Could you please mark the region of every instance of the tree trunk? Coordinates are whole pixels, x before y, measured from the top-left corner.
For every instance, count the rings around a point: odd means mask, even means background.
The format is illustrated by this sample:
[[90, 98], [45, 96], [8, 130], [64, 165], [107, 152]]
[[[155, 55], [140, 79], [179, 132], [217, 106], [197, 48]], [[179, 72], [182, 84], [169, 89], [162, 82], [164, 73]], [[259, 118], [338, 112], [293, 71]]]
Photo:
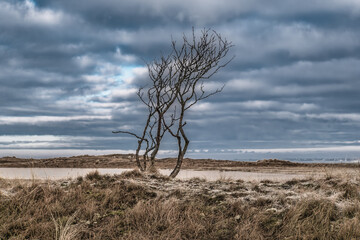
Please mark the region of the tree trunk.
[[139, 157], [139, 155], [137, 152], [135, 156], [136, 156], [136, 162], [138, 167], [141, 172], [144, 172], [145, 170], [141, 164]]
[[136, 151], [135, 158], [136, 156], [136, 162], [138, 167], [141, 172], [144, 172], [146, 169], [146, 164], [145, 166], [145, 170], [141, 164], [139, 157], [139, 152], [141, 148], [142, 143], [143, 142], [139, 140], [138, 143], [138, 147]]
[[185, 143], [183, 149], [181, 146], [181, 137], [179, 136], [177, 137], [178, 141], [179, 153], [178, 152], [177, 162], [175, 167], [169, 176], [172, 178], [175, 178], [178, 174], [180, 171], [184, 156], [185, 156], [189, 143], [189, 141], [184, 132], [182, 128], [180, 131], [184, 139]]
[[157, 145], [153, 151], [150, 156], [150, 164], [151, 168], [153, 168], [155, 164], [155, 158], [157, 154], [159, 149], [159, 145]]
[[183, 156], [185, 156], [181, 153], [180, 152], [177, 159], [177, 163], [175, 167], [169, 176], [172, 178], [175, 178], [178, 174], [180, 172], [183, 159]]

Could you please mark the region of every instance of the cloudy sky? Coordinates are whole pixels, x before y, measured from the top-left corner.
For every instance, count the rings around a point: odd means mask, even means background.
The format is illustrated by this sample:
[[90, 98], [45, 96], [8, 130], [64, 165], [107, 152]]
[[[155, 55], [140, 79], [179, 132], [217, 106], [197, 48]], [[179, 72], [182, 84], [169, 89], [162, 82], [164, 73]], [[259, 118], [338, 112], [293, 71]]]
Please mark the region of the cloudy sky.
[[[171, 36], [176, 39], [191, 31], [193, 25], [197, 31], [209, 27], [220, 33], [235, 45], [229, 54], [237, 56], [229, 65], [209, 81], [209, 86], [226, 85], [223, 92], [198, 104], [187, 114], [188, 122], [187, 128], [191, 142], [188, 156], [229, 159], [253, 159], [266, 157], [297, 158], [360, 157], [360, 0], [289, 0], [285, 1], [249, 0], [183, 0], [179, 1], [155, 0], [76, 0], [1, 0], [0, 8], [0, 155], [35, 157], [81, 154], [96, 154], [133, 151], [137, 141], [129, 136], [115, 135], [110, 131], [121, 129], [138, 131], [144, 122], [144, 109], [135, 94], [137, 88], [148, 80], [144, 60], [149, 61], [169, 51]], [[173, 146], [170, 141], [163, 144], [163, 156], [170, 153]]]

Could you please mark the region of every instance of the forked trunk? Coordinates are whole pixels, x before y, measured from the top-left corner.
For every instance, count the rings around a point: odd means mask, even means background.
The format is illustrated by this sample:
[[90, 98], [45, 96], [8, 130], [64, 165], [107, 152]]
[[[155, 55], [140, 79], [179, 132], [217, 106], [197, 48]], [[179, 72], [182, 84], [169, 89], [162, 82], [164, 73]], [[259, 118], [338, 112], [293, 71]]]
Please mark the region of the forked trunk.
[[172, 178], [174, 178], [177, 176], [181, 169], [181, 166], [189, 144], [189, 141], [184, 132], [183, 129], [180, 129], [180, 131], [182, 134], [185, 143], [183, 149], [181, 145], [181, 140], [180, 136], [177, 137], [178, 141], [178, 145], [179, 153], [178, 152], [177, 162], [175, 167], [169, 176]]
[[144, 172], [145, 170], [141, 164], [139, 157], [139, 155], [137, 152], [135, 156], [136, 158], [136, 162], [138, 167], [141, 172]]
[[143, 172], [146, 170], [146, 162], [144, 159], [145, 166], [144, 164], [144, 168], [141, 164], [139, 157], [139, 153], [141, 148], [142, 142], [140, 139], [138, 142], [138, 149], [137, 147], [135, 156], [137, 165], [140, 171]]
[[181, 167], [183, 160], [184, 155], [181, 152], [178, 156], [177, 161], [177, 163], [175, 167], [169, 176], [172, 178], [175, 178], [177, 176], [181, 169]]
[[155, 158], [157, 154], [159, 149], [159, 145], [157, 145], [153, 151], [150, 156], [150, 168], [154, 168], [155, 164]]

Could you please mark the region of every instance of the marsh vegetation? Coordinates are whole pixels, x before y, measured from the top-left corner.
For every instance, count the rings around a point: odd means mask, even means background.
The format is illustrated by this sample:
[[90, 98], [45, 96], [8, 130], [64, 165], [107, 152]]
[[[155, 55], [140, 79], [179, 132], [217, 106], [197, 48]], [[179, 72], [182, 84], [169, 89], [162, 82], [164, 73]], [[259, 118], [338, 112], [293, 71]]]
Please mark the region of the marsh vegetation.
[[84, 177], [60, 181], [18, 180], [0, 180], [0, 238], [6, 239], [212, 239], [360, 239], [360, 173], [352, 175], [328, 172], [322, 177], [318, 179], [309, 178], [286, 181], [269, 181], [251, 182], [224, 178], [210, 182], [200, 178], [185, 180], [170, 179], [155, 173], [146, 175], [137, 171], [131, 171], [116, 176], [104, 175], [94, 172]]

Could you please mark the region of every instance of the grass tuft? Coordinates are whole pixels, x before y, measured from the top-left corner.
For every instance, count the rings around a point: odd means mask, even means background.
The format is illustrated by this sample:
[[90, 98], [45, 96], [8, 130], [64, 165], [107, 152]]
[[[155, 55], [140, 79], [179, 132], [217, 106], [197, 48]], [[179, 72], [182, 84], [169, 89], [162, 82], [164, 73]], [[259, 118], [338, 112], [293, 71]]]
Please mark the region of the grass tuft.
[[102, 175], [100, 175], [100, 173], [96, 170], [94, 171], [89, 173], [84, 177], [88, 180], [93, 181], [97, 181], [102, 179]]
[[135, 169], [137, 170], [127, 171], [126, 171], [120, 174], [120, 177], [125, 178], [129, 178], [133, 179], [138, 178], [143, 178], [145, 177], [144, 174], [142, 174], [139, 170]]

